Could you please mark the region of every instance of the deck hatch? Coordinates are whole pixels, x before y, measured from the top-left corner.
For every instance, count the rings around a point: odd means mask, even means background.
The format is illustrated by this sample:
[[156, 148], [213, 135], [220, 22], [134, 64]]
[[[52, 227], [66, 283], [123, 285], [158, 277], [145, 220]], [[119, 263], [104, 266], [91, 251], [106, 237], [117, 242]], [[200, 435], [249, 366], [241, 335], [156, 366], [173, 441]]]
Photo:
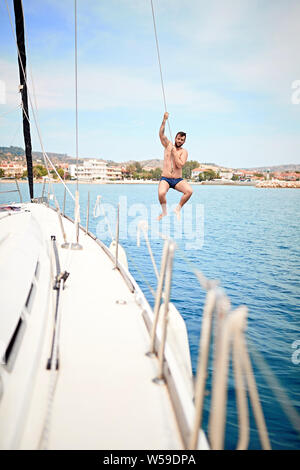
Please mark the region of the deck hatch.
[[13, 367], [17, 354], [18, 350], [20, 346], [23, 335], [25, 328], [25, 322], [21, 317], [18, 322], [14, 332], [4, 353], [2, 360], [3, 363], [9, 371], [11, 371]]
[[28, 312], [30, 313], [30, 312], [32, 305], [35, 291], [36, 287], [35, 286], [32, 282], [31, 284], [27, 298], [25, 304], [25, 306]]

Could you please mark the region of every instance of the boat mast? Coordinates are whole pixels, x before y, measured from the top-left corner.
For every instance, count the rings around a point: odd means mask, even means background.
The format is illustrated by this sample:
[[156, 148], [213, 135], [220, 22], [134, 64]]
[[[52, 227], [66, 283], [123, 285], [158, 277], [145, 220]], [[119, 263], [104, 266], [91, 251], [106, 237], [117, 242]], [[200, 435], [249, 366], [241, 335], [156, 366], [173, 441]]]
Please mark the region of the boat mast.
[[20, 91], [22, 100], [23, 118], [23, 129], [27, 167], [30, 198], [32, 200], [34, 196], [33, 183], [32, 150], [31, 142], [30, 127], [28, 109], [28, 105], [26, 71], [26, 54], [25, 47], [24, 26], [24, 22], [22, 0], [14, 0], [14, 7], [16, 31], [17, 44], [19, 53], [18, 55], [18, 59], [20, 82]]

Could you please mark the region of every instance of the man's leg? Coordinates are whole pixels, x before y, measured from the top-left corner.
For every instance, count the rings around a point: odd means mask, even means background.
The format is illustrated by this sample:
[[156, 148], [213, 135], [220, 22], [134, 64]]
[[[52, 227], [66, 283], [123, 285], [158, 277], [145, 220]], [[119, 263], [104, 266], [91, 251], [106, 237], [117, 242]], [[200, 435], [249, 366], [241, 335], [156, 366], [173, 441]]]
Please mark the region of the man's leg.
[[170, 187], [166, 180], [162, 180], [159, 182], [158, 191], [158, 195], [159, 201], [162, 207], [162, 213], [159, 215], [158, 220], [160, 220], [165, 216], [167, 215], [167, 210], [166, 195]]
[[193, 193], [193, 190], [191, 186], [184, 180], [183, 180], [176, 184], [175, 189], [183, 194], [179, 203], [175, 210], [178, 220], [180, 219], [180, 212], [184, 204], [189, 200]]

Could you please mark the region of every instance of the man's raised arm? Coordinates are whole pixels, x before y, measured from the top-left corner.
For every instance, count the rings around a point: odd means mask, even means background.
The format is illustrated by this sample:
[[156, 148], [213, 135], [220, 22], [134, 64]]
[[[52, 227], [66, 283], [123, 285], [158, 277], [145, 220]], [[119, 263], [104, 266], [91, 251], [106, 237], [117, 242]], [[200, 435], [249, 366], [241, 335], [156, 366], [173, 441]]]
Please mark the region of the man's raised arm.
[[168, 139], [165, 135], [164, 133], [165, 131], [165, 125], [167, 120], [169, 116], [169, 113], [165, 112], [164, 115], [162, 123], [160, 127], [159, 134], [160, 139], [163, 146], [166, 147], [167, 147], [170, 141]]
[[173, 146], [171, 152], [172, 155], [175, 161], [177, 168], [182, 168], [186, 162], [188, 157], [188, 153], [184, 148], [182, 153], [179, 157], [177, 154], [175, 146]]

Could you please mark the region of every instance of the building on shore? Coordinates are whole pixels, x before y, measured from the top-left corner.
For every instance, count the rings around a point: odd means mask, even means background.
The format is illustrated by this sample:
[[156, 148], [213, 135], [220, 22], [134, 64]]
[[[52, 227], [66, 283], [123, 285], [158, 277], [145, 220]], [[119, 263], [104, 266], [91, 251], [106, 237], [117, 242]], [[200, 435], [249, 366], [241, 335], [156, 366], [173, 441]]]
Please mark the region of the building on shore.
[[203, 172], [207, 171], [207, 168], [200, 167], [193, 169], [191, 172], [191, 178], [196, 178], [200, 176], [198, 175], [205, 173]]
[[219, 176], [222, 180], [231, 180], [233, 176], [233, 171], [229, 170], [222, 170], [218, 172]]
[[111, 166], [107, 166], [106, 171], [106, 178], [109, 180], [121, 180], [122, 178], [122, 169], [119, 167]]
[[26, 165], [21, 163], [11, 162], [6, 162], [8, 163], [1, 162], [0, 167], [3, 171], [4, 176], [7, 177], [12, 177], [17, 178], [21, 177], [26, 169]]
[[76, 179], [78, 174], [78, 180], [84, 181], [99, 180], [103, 181], [112, 180], [122, 180], [122, 168], [115, 166], [109, 166], [106, 161], [95, 159], [91, 159], [86, 161], [81, 165], [76, 166], [75, 164], [69, 165], [69, 169], [71, 178]]
[[300, 173], [292, 172], [273, 172], [273, 178], [277, 180], [294, 181], [296, 181], [300, 179]]
[[77, 165], [75, 164], [69, 165], [69, 169], [71, 178], [80, 180], [84, 180], [88, 181], [93, 180], [107, 180], [107, 163], [102, 160], [91, 159], [86, 161], [81, 165]]

